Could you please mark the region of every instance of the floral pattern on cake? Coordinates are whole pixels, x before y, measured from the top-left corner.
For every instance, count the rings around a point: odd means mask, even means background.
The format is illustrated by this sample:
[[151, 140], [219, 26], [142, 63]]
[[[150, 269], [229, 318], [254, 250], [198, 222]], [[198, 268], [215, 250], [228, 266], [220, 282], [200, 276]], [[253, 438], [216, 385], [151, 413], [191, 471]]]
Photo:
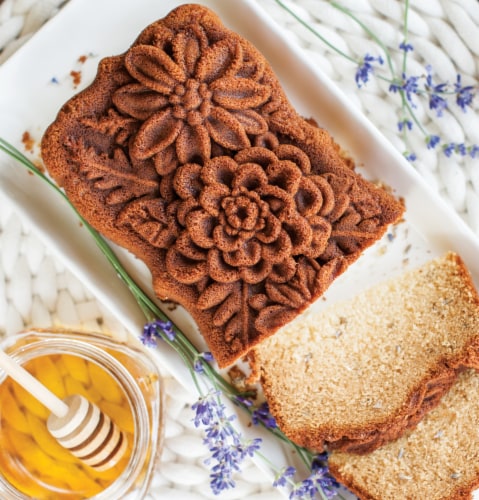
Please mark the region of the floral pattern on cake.
[[140, 124], [130, 146], [130, 157], [141, 160], [153, 159], [159, 173], [163, 175], [172, 170], [178, 162], [182, 164], [194, 161], [204, 162], [210, 158], [213, 142], [226, 149], [236, 151], [250, 146], [249, 134], [257, 135], [267, 131], [269, 125], [255, 109], [267, 102], [272, 90], [262, 83], [263, 65], [250, 62], [239, 41], [226, 38], [211, 42], [202, 26], [196, 25], [189, 30], [176, 33], [167, 31], [152, 45], [136, 45], [129, 49], [124, 58], [125, 67], [133, 81], [117, 89], [112, 97], [113, 103], [120, 112], [137, 120]]
[[315, 261], [328, 254], [324, 261], [334, 261], [345, 252], [331, 248], [335, 232], [339, 238], [348, 238], [348, 232], [355, 232], [356, 240], [361, 232], [354, 224], [363, 218], [352, 209], [347, 191], [353, 185], [337, 181], [333, 173], [319, 175], [312, 172], [309, 157], [294, 145], [281, 144], [273, 151], [263, 147], [245, 148], [233, 157], [221, 156], [207, 160], [204, 165], [188, 163], [179, 167], [174, 174], [163, 178], [169, 185], [170, 203], [163, 198], [146, 198], [127, 205], [119, 216], [119, 224], [128, 226], [155, 247], [166, 250], [165, 263], [167, 273], [182, 285], [195, 287], [200, 310], [214, 310], [213, 323], [235, 332], [248, 331], [235, 324], [243, 317], [258, 318], [255, 329], [267, 331], [278, 314], [296, 314], [296, 310], [305, 306], [317, 292], [318, 282], [316, 278], [322, 267]]
[[144, 29], [127, 52], [101, 60], [94, 82], [66, 103], [42, 139], [42, 156], [49, 171], [82, 214], [102, 234], [143, 260], [151, 271], [154, 290], [159, 299], [177, 302], [190, 312], [220, 367], [228, 366], [312, 304], [345, 269], [393, 223], [404, 209], [393, 198], [359, 177], [327, 131], [302, 118], [291, 105], [267, 60], [247, 40], [225, 28], [215, 14], [199, 5], [184, 5]]

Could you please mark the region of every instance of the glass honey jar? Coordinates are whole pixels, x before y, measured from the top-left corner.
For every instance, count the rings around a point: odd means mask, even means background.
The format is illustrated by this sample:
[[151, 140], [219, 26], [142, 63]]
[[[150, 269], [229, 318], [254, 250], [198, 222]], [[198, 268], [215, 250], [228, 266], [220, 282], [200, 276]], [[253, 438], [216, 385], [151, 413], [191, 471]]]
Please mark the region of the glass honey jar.
[[0, 498], [15, 500], [39, 499], [43, 500], [82, 499], [108, 500], [129, 497], [139, 500], [145, 496], [160, 454], [163, 426], [163, 394], [160, 374], [154, 360], [144, 349], [123, 343], [103, 334], [35, 330], [9, 337], [3, 341], [0, 347], [56, 395], [62, 399], [73, 394], [82, 395], [94, 404], [118, 426], [127, 438], [127, 448], [121, 459], [113, 467], [100, 471], [86, 465], [58, 443], [47, 430], [48, 410], [0, 369]]

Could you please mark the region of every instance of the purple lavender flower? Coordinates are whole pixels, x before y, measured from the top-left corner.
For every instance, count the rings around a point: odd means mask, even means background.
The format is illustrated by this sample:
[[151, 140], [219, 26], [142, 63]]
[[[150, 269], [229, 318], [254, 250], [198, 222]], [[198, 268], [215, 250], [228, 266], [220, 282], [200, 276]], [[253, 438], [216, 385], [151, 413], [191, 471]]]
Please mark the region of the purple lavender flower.
[[192, 405], [192, 409], [195, 413], [194, 423], [195, 427], [199, 427], [200, 425], [207, 426], [211, 426], [224, 418], [224, 412], [225, 408], [223, 404], [218, 401], [219, 391], [211, 391], [206, 395], [201, 397]]
[[294, 485], [289, 496], [290, 500], [295, 499], [313, 499], [318, 491], [312, 479], [308, 478], [301, 482]]
[[317, 493], [321, 492], [323, 496], [329, 499], [335, 497], [338, 493], [339, 483], [331, 476], [326, 468], [323, 470], [316, 470], [307, 478], [301, 482], [294, 485], [289, 496], [290, 500], [298, 499], [301, 500], [317, 498]]
[[215, 471], [210, 475], [211, 480], [210, 485], [212, 490], [214, 494], [219, 494], [223, 491], [235, 487], [235, 482], [229, 475], [223, 476], [222, 473], [222, 469]]
[[448, 143], [443, 145], [443, 150], [444, 154], [448, 157], [451, 157], [455, 150], [456, 145], [454, 142], [452, 142]]
[[312, 464], [312, 474], [324, 495], [328, 498], [333, 498], [337, 493], [338, 488], [340, 488], [340, 485], [333, 476], [329, 473], [329, 469], [327, 464], [328, 456], [329, 456], [328, 452], [324, 452], [319, 454], [313, 459]]
[[466, 145], [463, 143], [458, 143], [456, 147], [456, 151], [459, 155], [464, 156], [466, 156], [468, 152], [467, 149]]
[[412, 95], [418, 93], [419, 86], [418, 83], [419, 77], [415, 76], [408, 76], [404, 73], [402, 73], [402, 81], [396, 81], [398, 80], [392, 82], [389, 87], [389, 91], [394, 93], [399, 92], [403, 92], [406, 94], [406, 98], [412, 106], [412, 107], [416, 107], [412, 99]]
[[207, 464], [211, 463], [212, 459], [216, 460], [219, 463], [212, 467], [212, 472], [219, 471], [224, 471], [226, 464], [228, 468], [235, 471], [239, 470], [238, 459], [240, 455], [239, 451], [237, 448], [237, 444], [235, 441], [235, 446], [229, 446], [231, 447], [224, 446], [224, 442], [221, 440], [216, 441], [218, 444], [210, 448], [211, 456], [206, 462]]
[[202, 353], [202, 355], [203, 359], [208, 362], [212, 362], [214, 359], [214, 358], [211, 352], [207, 351], [206, 351]]
[[396, 80], [392, 81], [389, 87], [389, 91], [395, 93], [400, 92], [402, 89], [402, 82], [397, 81], [399, 80]]
[[406, 159], [411, 162], [415, 161], [417, 159], [417, 155], [414, 153], [412, 153], [407, 151], [403, 153]]
[[196, 359], [194, 363], [194, 364], [193, 368], [196, 373], [202, 373], [204, 372], [203, 361], [200, 359]]
[[472, 145], [469, 149], [469, 154], [471, 158], [474, 158], [479, 157], [479, 146], [477, 145]]
[[260, 448], [261, 439], [257, 438], [249, 442], [245, 442], [241, 441], [239, 433], [232, 434], [231, 442], [218, 441], [218, 445], [210, 448], [212, 455], [211, 459], [207, 460], [205, 463], [209, 464], [213, 458], [217, 463], [212, 467], [210, 477], [210, 485], [214, 494], [218, 494], [227, 489], [235, 487], [235, 482], [232, 476], [234, 472], [239, 471], [241, 464], [247, 456], [253, 456], [256, 451]]
[[319, 489], [328, 499], [332, 498], [337, 495], [340, 485], [333, 476], [329, 473], [329, 470], [327, 466], [317, 466], [319, 467], [313, 468], [313, 472], [311, 476], [316, 485], [316, 489]]
[[290, 500], [299, 499], [313, 499], [317, 497], [317, 493], [321, 493], [323, 497], [332, 498], [338, 493], [339, 483], [329, 474], [329, 470], [327, 466], [328, 453], [323, 453], [316, 456], [313, 460], [311, 466], [312, 471], [309, 477], [300, 482], [295, 482], [293, 478], [296, 473], [296, 469], [292, 466], [281, 469], [276, 476], [273, 486], [277, 487], [279, 486], [284, 487], [290, 484], [291, 488], [289, 496]]
[[211, 423], [206, 427], [205, 432], [205, 438], [204, 443], [209, 445], [209, 448], [212, 453], [215, 448], [217, 442], [227, 441], [230, 437], [234, 437], [236, 431], [233, 427], [229, 425], [225, 425], [225, 423], [234, 421], [234, 416], [232, 415], [222, 421], [219, 421]]
[[157, 341], [158, 337], [157, 335], [156, 328], [151, 324], [153, 323], [148, 323], [144, 325], [142, 334], [140, 336], [140, 340], [143, 344], [144, 345], [148, 347], [154, 347], [157, 345]]
[[413, 126], [413, 124], [410, 120], [406, 119], [404, 119], [397, 123], [398, 127], [399, 132], [400, 131], [403, 131], [406, 127], [408, 130], [412, 130]]
[[163, 338], [163, 336], [166, 336], [168, 340], [173, 341], [175, 340], [176, 334], [174, 330], [172, 322], [170, 321], [155, 320], [151, 322], [144, 325], [142, 333], [140, 337], [140, 341], [145, 345], [151, 347], [156, 346], [156, 341]]
[[443, 116], [443, 113], [445, 109], [447, 109], [448, 105], [447, 100], [438, 94], [432, 93], [431, 95], [430, 93], [429, 104], [429, 108], [436, 111], [436, 115], [439, 117]]
[[283, 487], [287, 485], [289, 481], [293, 478], [296, 472], [295, 468], [291, 466], [287, 467], [285, 467], [279, 471], [273, 483], [274, 488], [275, 487]]
[[249, 457], [253, 457], [256, 452], [260, 450], [260, 445], [263, 439], [259, 438], [254, 438], [256, 439], [245, 441], [243, 441], [239, 447], [240, 455], [243, 458]]
[[406, 53], [414, 50], [414, 48], [412, 44], [408, 43], [405, 41], [404, 41], [400, 43], [399, 48], [405, 52]]
[[260, 448], [261, 439], [244, 440], [231, 423], [235, 419], [234, 415], [226, 416], [225, 407], [219, 399], [219, 391], [211, 390], [204, 396], [200, 397], [196, 403], [191, 406], [196, 415], [193, 420], [196, 427], [205, 426], [205, 434], [204, 443], [212, 455], [204, 462], [208, 465], [212, 464], [210, 478], [210, 485], [214, 494], [218, 494], [225, 490], [235, 486], [235, 482], [232, 476], [235, 472], [240, 470], [241, 463], [248, 457], [253, 456]]
[[245, 407], [251, 408], [250, 407], [254, 404], [252, 400], [249, 398], [241, 395], [237, 395], [235, 398], [236, 402]]
[[355, 78], [358, 88], [361, 88], [361, 86], [369, 81], [369, 75], [374, 72], [374, 68], [373, 63], [377, 63], [381, 65], [385, 62], [381, 56], [376, 57], [366, 54], [361, 61], [358, 66], [356, 73]]
[[252, 412], [252, 422], [255, 426], [261, 423], [265, 425], [265, 427], [273, 429], [277, 427], [276, 421], [269, 411], [269, 407], [267, 402], [263, 402], [259, 407]]
[[456, 102], [459, 107], [465, 112], [467, 112], [467, 107], [471, 107], [475, 95], [473, 86], [462, 86], [461, 75], [457, 74], [456, 82], [455, 82], [454, 86], [456, 94]]
[[427, 149], [434, 149], [440, 142], [440, 137], [436, 135], [431, 135], [426, 138]]
[[432, 74], [432, 69], [431, 65], [427, 65], [426, 68], [427, 74], [426, 79], [426, 83], [425, 87], [429, 94], [429, 106], [431, 110], [436, 110], [436, 115], [439, 117], [443, 115], [443, 111], [448, 107], [448, 101], [440, 94], [444, 94], [447, 90], [448, 84], [446, 83], [434, 84]]
[[412, 106], [412, 107], [416, 107], [412, 99], [412, 95], [418, 93], [419, 86], [418, 84], [419, 76], [408, 76], [403, 72], [401, 82], [394, 82], [390, 84], [389, 90], [394, 93], [403, 91], [406, 95], [406, 98]]
[[174, 330], [173, 325], [171, 321], [166, 321], [156, 320], [158, 321], [154, 322], [158, 333], [161, 336], [166, 336], [170, 341], [174, 341], [176, 337], [176, 334]]
[[195, 360], [193, 368], [196, 373], [203, 373], [204, 371], [204, 363], [206, 362], [208, 363], [214, 360], [213, 356], [210, 352], [206, 351], [206, 352], [199, 353], [199, 354], [196, 360]]

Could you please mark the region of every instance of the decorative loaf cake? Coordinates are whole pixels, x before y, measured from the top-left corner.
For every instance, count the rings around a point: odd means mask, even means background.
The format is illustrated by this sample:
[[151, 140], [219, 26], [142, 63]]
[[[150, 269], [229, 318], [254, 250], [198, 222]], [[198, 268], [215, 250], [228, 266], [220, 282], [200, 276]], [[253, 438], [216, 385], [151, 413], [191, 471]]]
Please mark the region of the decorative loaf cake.
[[347, 301], [335, 304], [320, 313], [303, 317], [291, 323], [252, 350], [254, 368], [259, 376], [272, 414], [283, 431], [289, 438], [300, 445], [317, 450], [336, 449], [360, 454], [369, 452], [398, 437], [418, 423], [425, 414], [437, 405], [441, 397], [450, 387], [463, 367], [479, 367], [479, 296], [461, 258], [455, 253], [450, 252], [396, 278], [375, 286]]
[[474, 370], [468, 370], [461, 373], [453, 386], [443, 398], [435, 409], [425, 416], [415, 429], [409, 431], [401, 438], [382, 447], [367, 455], [356, 455], [343, 452], [333, 452], [328, 459], [331, 473], [363, 500], [464, 500], [472, 498], [472, 491], [479, 487], [479, 435], [477, 427], [479, 420], [479, 374]]
[[267, 61], [250, 42], [223, 26], [216, 14], [199, 5], [182, 5], [144, 30], [125, 53], [101, 60], [94, 83], [64, 105], [42, 139], [42, 155], [47, 169], [86, 220], [101, 233], [142, 259], [151, 270], [154, 290], [160, 299], [178, 302], [192, 315], [220, 366], [229, 365], [295, 317], [324, 292], [334, 279], [385, 233], [386, 227], [400, 218], [404, 207], [392, 195], [359, 177], [326, 131], [306, 121], [293, 109]]

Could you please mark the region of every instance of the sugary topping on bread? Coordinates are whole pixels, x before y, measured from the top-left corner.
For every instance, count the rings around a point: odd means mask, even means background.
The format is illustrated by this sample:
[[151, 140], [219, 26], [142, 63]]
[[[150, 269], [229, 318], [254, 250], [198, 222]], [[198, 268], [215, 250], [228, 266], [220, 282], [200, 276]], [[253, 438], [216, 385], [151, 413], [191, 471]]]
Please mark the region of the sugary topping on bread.
[[102, 60], [93, 85], [66, 103], [42, 140], [42, 152], [47, 169], [64, 188], [83, 216], [105, 235], [143, 259], [151, 269], [156, 295], [178, 301], [192, 314], [220, 366], [228, 365], [298, 314], [325, 291], [329, 284], [400, 216], [404, 208], [390, 195], [359, 177], [339, 153], [339, 149], [327, 132], [303, 120], [291, 106], [264, 57], [246, 40], [225, 28], [211, 11], [198, 5], [183, 5], [144, 30], [126, 54]]

